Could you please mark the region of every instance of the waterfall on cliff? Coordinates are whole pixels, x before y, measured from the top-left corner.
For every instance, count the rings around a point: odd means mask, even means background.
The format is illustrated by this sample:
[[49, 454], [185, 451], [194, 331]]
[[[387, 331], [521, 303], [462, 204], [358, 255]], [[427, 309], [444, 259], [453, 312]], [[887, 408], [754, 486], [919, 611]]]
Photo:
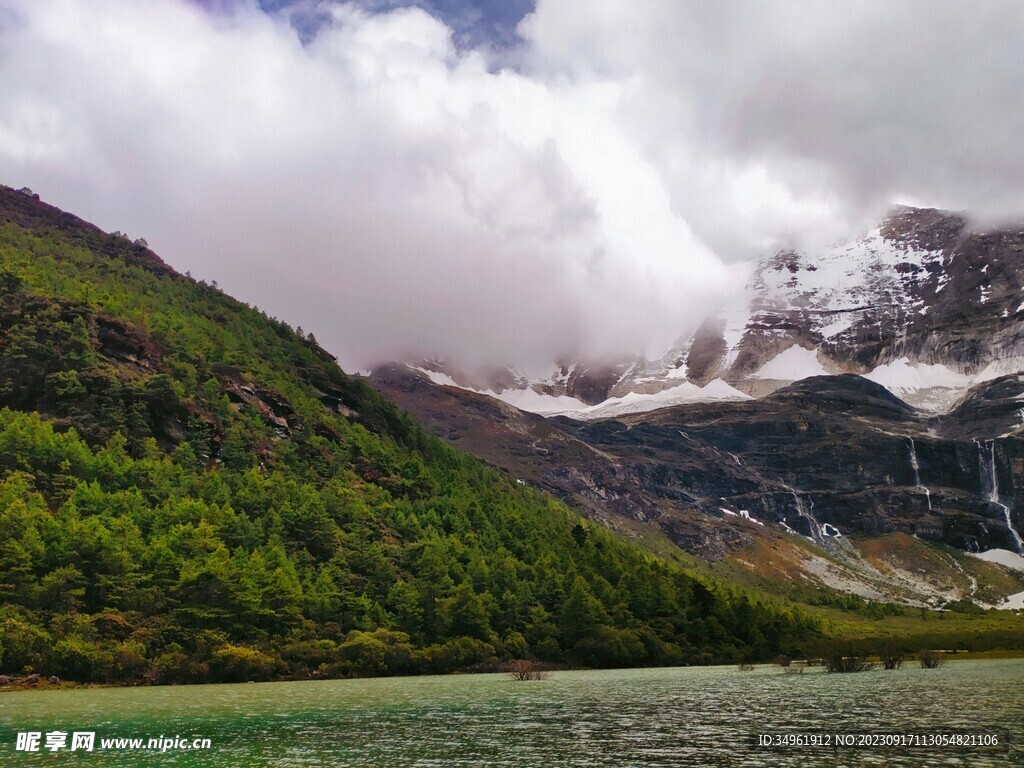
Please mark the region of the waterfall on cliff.
[[929, 489], [921, 483], [919, 465], [914, 440], [908, 437], [910, 449], [910, 462], [914, 475], [915, 483], [915, 487], [922, 491], [926, 497], [928, 511], [931, 512], [932, 508]]
[[987, 442], [984, 447], [980, 442], [975, 441], [978, 448], [979, 468], [982, 490], [985, 495], [986, 500], [1002, 509], [1008, 529], [1015, 543], [1017, 552], [1024, 553], [1024, 540], [1013, 524], [1009, 507], [1001, 502], [999, 497], [998, 476], [995, 461], [995, 440]]

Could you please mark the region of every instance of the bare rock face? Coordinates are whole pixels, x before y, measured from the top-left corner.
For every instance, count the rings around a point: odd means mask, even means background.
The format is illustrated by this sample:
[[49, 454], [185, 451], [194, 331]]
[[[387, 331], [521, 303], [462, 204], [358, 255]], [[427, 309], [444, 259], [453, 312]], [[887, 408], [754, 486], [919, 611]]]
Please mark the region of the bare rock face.
[[725, 320], [718, 317], [712, 317], [705, 321], [695, 333], [685, 354], [685, 360], [687, 372], [687, 379], [701, 386], [705, 385], [721, 373], [728, 347], [724, 337]]

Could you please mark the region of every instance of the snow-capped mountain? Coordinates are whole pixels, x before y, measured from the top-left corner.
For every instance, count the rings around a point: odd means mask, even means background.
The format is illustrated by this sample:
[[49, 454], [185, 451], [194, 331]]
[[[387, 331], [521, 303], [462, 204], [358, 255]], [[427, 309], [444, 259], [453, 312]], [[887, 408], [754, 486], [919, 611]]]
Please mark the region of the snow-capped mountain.
[[564, 415], [578, 419], [602, 418], [642, 412], [687, 402], [710, 400], [733, 400], [750, 399], [748, 395], [719, 378], [702, 386], [695, 384], [672, 370], [658, 372], [648, 376], [638, 373], [639, 362], [614, 366], [592, 366], [582, 363], [561, 367], [553, 376], [532, 379], [507, 368], [507, 376], [497, 382], [463, 374], [438, 361], [423, 361], [407, 367], [412, 371], [420, 374], [436, 384], [457, 387], [493, 397], [525, 411], [543, 415]]
[[973, 385], [1024, 369], [1024, 224], [987, 232], [973, 227], [964, 216], [935, 210], [900, 207], [876, 228], [853, 241], [810, 253], [781, 251], [753, 263], [745, 290], [694, 329], [680, 333], [680, 342], [656, 360], [628, 359], [610, 362], [557, 361], [546, 374], [529, 376], [506, 367], [468, 373], [439, 360], [418, 361], [410, 367], [435, 383], [486, 393], [523, 410], [546, 415], [561, 414], [581, 420], [648, 411], [685, 402], [760, 397], [790, 383], [816, 375], [855, 373], [877, 382], [916, 407], [944, 412]]
[[[778, 252], [753, 264], [743, 293], [681, 338], [681, 342], [656, 360], [560, 363], [541, 376], [501, 368], [467, 374], [440, 360], [380, 367], [370, 380], [437, 434], [524, 482], [559, 495], [609, 526], [640, 535], [652, 528], [692, 554], [712, 560], [734, 557], [736, 566], [779, 584], [815, 583], [865, 596], [926, 604], [962, 599], [993, 604], [997, 595], [977, 586], [985, 580], [973, 558], [951, 558], [945, 546], [991, 558], [1024, 553], [1024, 226], [984, 232], [971, 227], [961, 215], [904, 207], [855, 241], [812, 253]], [[928, 562], [945, 575], [918, 579]]]

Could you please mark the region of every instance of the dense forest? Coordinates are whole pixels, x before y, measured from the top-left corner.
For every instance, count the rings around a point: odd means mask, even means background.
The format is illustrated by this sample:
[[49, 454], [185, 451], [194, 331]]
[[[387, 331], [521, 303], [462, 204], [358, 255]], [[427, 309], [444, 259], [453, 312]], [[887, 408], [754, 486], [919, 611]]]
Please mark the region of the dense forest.
[[756, 660], [797, 651], [819, 631], [807, 616], [708, 585], [433, 438], [358, 378], [346, 376], [313, 337], [169, 268], [141, 242], [102, 231], [24, 194], [2, 188], [0, 202], [0, 672], [36, 672], [81, 681], [160, 683], [419, 673], [492, 668], [503, 660], [529, 658], [557, 664], [611, 666]]

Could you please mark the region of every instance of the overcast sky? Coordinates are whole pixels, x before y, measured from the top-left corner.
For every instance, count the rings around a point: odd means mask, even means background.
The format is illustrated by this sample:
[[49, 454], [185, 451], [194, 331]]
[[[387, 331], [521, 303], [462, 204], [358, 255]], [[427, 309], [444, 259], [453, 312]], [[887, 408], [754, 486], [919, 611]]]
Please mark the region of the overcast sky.
[[300, 0], [0, 0], [0, 183], [32, 187], [44, 199], [108, 229], [144, 237], [169, 263], [310, 331], [351, 370], [393, 357], [437, 353], [467, 364], [501, 361], [533, 366], [564, 354], [658, 353], [698, 317], [742, 284], [743, 261], [772, 248], [833, 240], [866, 227], [894, 200], [962, 209], [993, 218], [1024, 213], [1024, 2], [913, 1], [698, 2], [682, 0], [487, 0], [364, 0], [353, 4]]

